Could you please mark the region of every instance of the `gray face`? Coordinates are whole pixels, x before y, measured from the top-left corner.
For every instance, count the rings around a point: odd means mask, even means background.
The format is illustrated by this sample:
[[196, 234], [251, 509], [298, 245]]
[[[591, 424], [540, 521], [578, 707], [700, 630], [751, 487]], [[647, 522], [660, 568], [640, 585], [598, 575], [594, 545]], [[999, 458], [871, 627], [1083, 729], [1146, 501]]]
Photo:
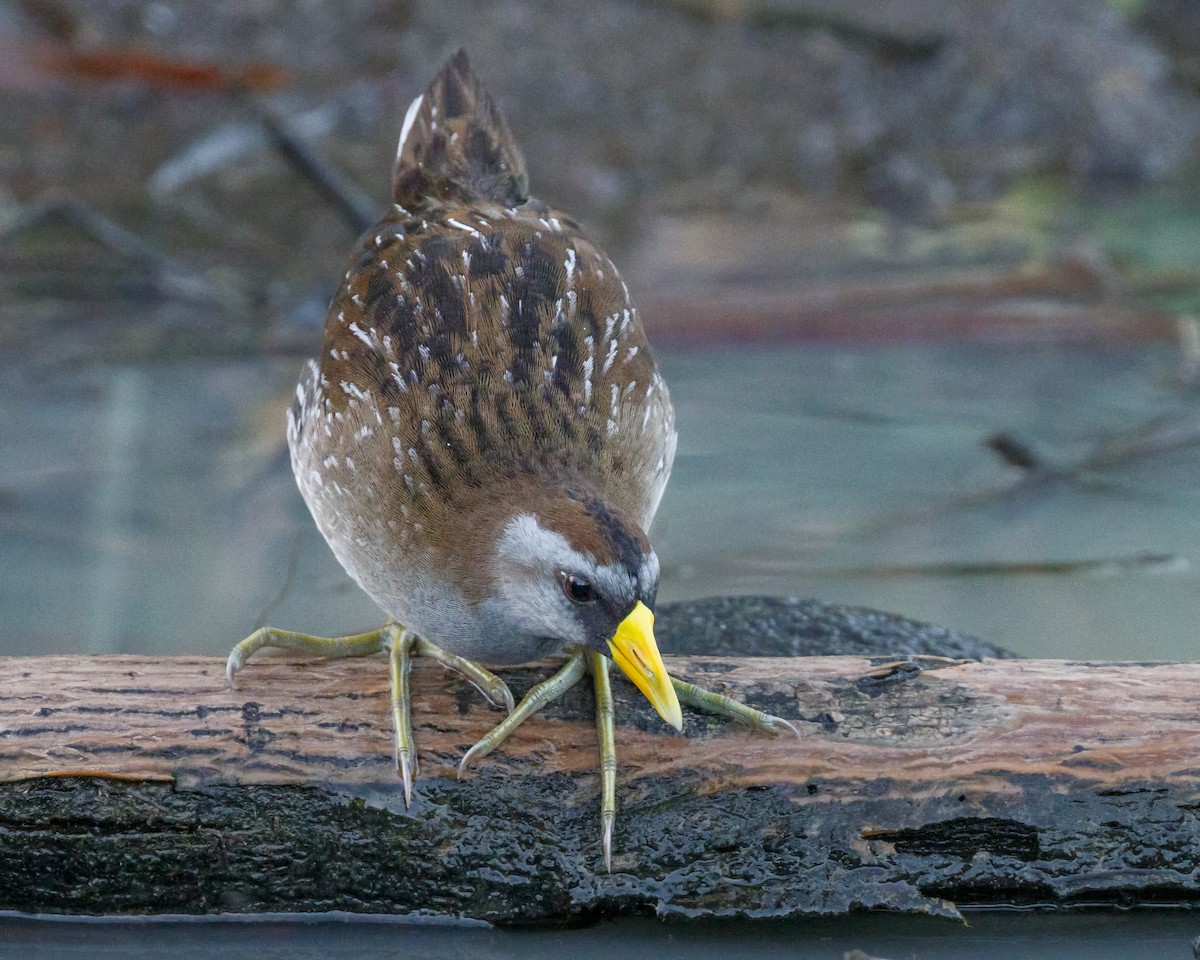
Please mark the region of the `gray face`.
[[608, 643], [621, 622], [640, 600], [652, 607], [658, 587], [659, 563], [653, 551], [644, 554], [639, 568], [634, 574], [624, 565], [598, 563], [594, 557], [573, 548], [561, 533], [542, 527], [534, 515], [520, 514], [507, 524], [498, 542], [493, 574], [498, 587], [496, 599], [487, 601], [490, 617], [502, 617], [513, 631], [544, 643], [543, 653], [571, 647], [585, 647], [608, 655]]

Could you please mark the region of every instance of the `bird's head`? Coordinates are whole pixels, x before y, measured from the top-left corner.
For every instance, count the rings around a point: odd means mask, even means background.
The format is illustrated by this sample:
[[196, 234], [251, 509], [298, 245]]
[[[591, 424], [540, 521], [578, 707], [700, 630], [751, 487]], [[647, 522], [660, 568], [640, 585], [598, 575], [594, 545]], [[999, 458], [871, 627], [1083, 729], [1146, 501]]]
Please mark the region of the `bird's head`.
[[551, 641], [559, 648], [585, 648], [611, 657], [666, 721], [679, 730], [683, 726], [679, 702], [656, 645], [653, 630], [653, 610], [659, 581], [659, 562], [639, 524], [595, 498], [571, 495], [552, 499], [529, 512], [518, 512], [504, 523], [497, 537], [492, 578], [492, 614], [501, 616], [515, 634]]

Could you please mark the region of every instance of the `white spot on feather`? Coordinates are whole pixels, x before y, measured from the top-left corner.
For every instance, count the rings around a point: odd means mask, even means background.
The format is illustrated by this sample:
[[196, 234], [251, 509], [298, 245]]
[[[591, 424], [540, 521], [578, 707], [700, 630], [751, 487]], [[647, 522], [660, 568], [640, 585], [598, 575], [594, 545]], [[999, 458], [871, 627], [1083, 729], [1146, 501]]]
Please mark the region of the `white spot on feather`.
[[584, 343], [588, 351], [588, 355], [585, 359], [583, 364], [584, 382], [584, 394], [585, 404], [590, 404], [592, 389], [592, 378], [594, 366], [594, 342], [593, 337], [589, 336], [584, 339]]
[[605, 326], [603, 338], [606, 340], [612, 337], [612, 335], [618, 315], [620, 314], [614, 313], [605, 317]]
[[372, 337], [365, 332], [358, 326], [357, 322], [351, 322], [348, 329], [361, 341], [366, 345], [373, 348], [375, 345]]
[[477, 238], [481, 238], [482, 234], [476, 229], [453, 218], [448, 218], [447, 223], [455, 227], [468, 233]]
[[423, 94], [415, 98], [407, 109], [400, 134], [397, 150], [397, 157], [402, 152], [404, 145], [424, 99]]
[[614, 339], [609, 341], [608, 352], [602, 368], [602, 374], [607, 374], [613, 364], [617, 350], [617, 341]]

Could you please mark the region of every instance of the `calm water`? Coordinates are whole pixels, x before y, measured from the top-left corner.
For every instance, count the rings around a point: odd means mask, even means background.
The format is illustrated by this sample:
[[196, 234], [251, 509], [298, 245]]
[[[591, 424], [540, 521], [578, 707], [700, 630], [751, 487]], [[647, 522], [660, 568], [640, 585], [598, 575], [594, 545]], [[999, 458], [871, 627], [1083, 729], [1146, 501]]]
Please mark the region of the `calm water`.
[[[722, 593], [801, 594], [884, 609], [968, 631], [1033, 656], [1159, 659], [1194, 658], [1200, 650], [1200, 502], [1200, 394], [1177, 385], [1173, 347], [854, 346], [806, 344], [774, 350], [666, 355], [662, 360], [679, 409], [680, 455], [653, 533], [664, 564], [663, 599]], [[345, 632], [377, 623], [378, 613], [341, 572], [313, 527], [291, 479], [282, 438], [283, 417], [299, 362], [193, 361], [134, 368], [4, 371], [0, 380], [0, 654], [91, 652], [225, 653], [268, 608], [271, 623], [312, 632]], [[1059, 479], [1031, 484], [984, 447], [983, 439], [1003, 429], [1067, 472]], [[1071, 473], [1072, 466], [1122, 443], [1160, 448]]]

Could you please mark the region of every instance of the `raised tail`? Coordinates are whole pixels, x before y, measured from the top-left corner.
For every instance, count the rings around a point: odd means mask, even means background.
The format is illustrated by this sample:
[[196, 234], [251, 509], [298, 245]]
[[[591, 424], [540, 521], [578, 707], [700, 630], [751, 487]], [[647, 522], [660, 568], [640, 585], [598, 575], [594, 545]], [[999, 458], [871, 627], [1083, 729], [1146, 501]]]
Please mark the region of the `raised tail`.
[[525, 164], [501, 113], [471, 69], [465, 50], [461, 49], [444, 63], [423, 94], [411, 103], [404, 120], [393, 172], [393, 200], [409, 209], [431, 200], [468, 203], [491, 201], [510, 207], [523, 203], [528, 197]]

